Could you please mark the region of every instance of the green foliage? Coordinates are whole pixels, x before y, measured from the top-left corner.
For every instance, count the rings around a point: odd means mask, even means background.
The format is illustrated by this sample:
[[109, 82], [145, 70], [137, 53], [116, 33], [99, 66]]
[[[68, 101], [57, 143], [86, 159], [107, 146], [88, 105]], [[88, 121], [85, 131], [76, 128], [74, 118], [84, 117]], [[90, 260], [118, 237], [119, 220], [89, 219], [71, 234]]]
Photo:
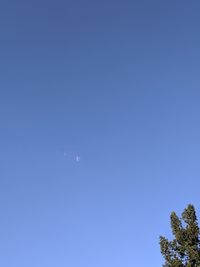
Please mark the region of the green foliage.
[[161, 252], [165, 260], [163, 267], [200, 267], [200, 241], [199, 237], [200, 231], [196, 215], [195, 209], [193, 205], [189, 205], [183, 212], [180, 218], [174, 213], [176, 212], [172, 212], [170, 217], [171, 221], [171, 226], [172, 232], [175, 238], [171, 241], [162, 236], [160, 238], [160, 244]]

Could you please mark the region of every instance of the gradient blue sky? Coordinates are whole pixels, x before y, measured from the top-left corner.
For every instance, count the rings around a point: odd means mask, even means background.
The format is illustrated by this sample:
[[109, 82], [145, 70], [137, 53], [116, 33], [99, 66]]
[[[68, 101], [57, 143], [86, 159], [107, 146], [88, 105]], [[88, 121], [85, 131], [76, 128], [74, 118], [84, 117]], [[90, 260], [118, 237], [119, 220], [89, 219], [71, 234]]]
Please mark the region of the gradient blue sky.
[[[0, 4], [0, 215], [0, 265], [6, 267], [106, 267], [161, 266], [162, 262], [159, 249], [158, 238], [160, 234], [170, 235], [169, 216], [172, 209], [180, 213], [188, 203], [193, 203], [199, 212], [200, 163], [200, 103], [200, 1], [168, 0], [164, 1], [138, 0], [103, 0], [99, 1], [85, 0], [67, 0], [49, 1], [45, 0], [17, 1], [2, 0]], [[80, 157], [79, 163], [75, 159], [76, 155]]]

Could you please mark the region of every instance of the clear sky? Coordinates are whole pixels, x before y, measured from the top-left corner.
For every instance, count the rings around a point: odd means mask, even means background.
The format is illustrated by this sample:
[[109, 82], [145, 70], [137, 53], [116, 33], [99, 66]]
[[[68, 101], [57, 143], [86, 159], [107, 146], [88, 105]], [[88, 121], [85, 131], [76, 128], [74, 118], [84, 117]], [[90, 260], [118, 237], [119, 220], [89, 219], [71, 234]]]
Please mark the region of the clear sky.
[[188, 203], [193, 203], [199, 212], [200, 188], [200, 123], [200, 75], [200, 1], [161, 0], [157, 1], [145, 0], [97, 0], [31, 0], [17, 1], [1, 0], [0, 7], [0, 215], [0, 265], [4, 267], [106, 267], [161, 266], [162, 262], [159, 249], [158, 238], [160, 234], [170, 235], [169, 216], [172, 209], [180, 213]]

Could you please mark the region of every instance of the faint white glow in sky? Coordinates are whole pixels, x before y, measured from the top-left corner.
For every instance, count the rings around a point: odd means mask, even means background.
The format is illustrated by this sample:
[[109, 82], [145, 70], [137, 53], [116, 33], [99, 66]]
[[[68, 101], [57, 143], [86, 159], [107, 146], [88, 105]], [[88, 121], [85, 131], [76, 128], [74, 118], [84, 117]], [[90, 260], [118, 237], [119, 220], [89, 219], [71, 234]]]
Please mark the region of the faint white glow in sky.
[[65, 151], [63, 152], [63, 156], [68, 158], [70, 160], [75, 160], [76, 162], [80, 162], [81, 158], [78, 154], [73, 153], [69, 153]]
[[77, 155], [75, 158], [76, 162], [80, 162], [80, 156]]

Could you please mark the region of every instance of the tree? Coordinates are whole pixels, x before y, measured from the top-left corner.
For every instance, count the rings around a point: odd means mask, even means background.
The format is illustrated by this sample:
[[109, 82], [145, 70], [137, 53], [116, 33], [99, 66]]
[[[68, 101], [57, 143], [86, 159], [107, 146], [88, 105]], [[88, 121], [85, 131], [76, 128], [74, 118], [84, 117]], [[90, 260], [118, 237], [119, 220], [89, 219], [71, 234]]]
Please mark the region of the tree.
[[160, 235], [160, 244], [161, 252], [165, 260], [163, 267], [200, 267], [200, 241], [199, 237], [200, 231], [198, 223], [194, 206], [190, 204], [183, 212], [180, 219], [175, 212], [172, 212], [170, 217], [171, 221], [171, 227], [174, 237], [175, 238], [171, 241]]

